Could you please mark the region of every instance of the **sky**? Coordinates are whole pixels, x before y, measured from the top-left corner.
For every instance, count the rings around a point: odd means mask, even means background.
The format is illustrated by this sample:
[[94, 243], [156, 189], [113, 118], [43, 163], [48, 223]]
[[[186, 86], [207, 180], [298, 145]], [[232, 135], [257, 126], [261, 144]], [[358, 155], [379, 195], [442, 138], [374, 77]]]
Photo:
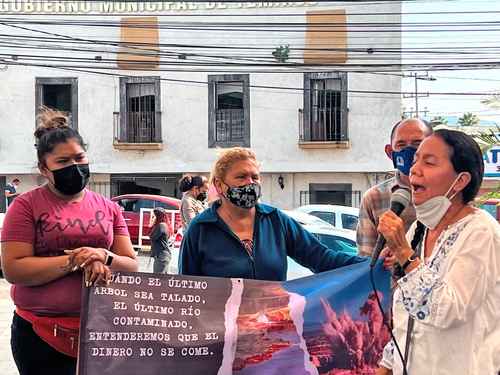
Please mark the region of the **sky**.
[[[490, 13], [494, 11], [500, 12], [500, 1], [462, 0], [456, 1], [430, 1], [406, 2], [403, 6], [403, 13], [411, 12], [482, 11], [491, 12], [486, 14], [434, 15], [403, 15], [403, 22], [465, 22], [490, 21], [499, 22], [500, 14]], [[418, 92], [500, 92], [500, 69], [493, 70], [439, 71], [428, 73], [437, 80], [433, 81], [418, 80]], [[407, 47], [427, 46], [438, 47], [452, 46], [500, 47], [500, 24], [492, 26], [495, 30], [484, 32], [446, 32], [426, 34], [407, 33], [403, 35], [402, 46]], [[495, 121], [500, 124], [500, 109], [494, 110], [480, 103], [482, 97], [472, 96], [467, 97], [437, 96], [419, 98], [419, 110], [425, 109], [429, 110], [428, 117], [441, 116], [460, 116], [465, 112], [473, 112], [482, 119]], [[414, 91], [415, 78], [404, 78], [403, 83], [403, 91]], [[402, 100], [406, 111], [415, 110], [415, 98]], [[498, 60], [498, 49], [495, 54], [489, 54], [489, 60]]]

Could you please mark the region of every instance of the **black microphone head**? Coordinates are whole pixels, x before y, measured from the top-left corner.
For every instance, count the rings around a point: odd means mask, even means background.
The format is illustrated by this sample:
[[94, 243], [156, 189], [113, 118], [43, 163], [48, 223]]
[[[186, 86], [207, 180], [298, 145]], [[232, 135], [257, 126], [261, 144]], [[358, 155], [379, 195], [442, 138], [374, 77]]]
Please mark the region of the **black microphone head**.
[[411, 195], [409, 191], [405, 189], [397, 189], [393, 194], [392, 193], [390, 205], [391, 203], [391, 210], [393, 211], [399, 216], [404, 209], [410, 204], [411, 200]]

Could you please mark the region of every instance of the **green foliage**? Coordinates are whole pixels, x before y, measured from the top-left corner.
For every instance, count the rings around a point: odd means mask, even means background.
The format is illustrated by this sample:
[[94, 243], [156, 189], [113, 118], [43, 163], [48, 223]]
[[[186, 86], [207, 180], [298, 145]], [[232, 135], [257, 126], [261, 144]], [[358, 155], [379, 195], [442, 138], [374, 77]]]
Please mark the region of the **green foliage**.
[[495, 189], [495, 190], [484, 194], [479, 197], [475, 200], [474, 205], [479, 207], [480, 206], [488, 200], [491, 199], [500, 199], [500, 185], [498, 185]]
[[461, 126], [474, 126], [478, 125], [480, 121], [478, 117], [475, 114], [471, 113], [464, 113], [464, 115], [463, 116], [459, 118], [458, 123]]
[[272, 53], [272, 54], [277, 61], [281, 63], [285, 63], [289, 58], [289, 56], [290, 50], [289, 45], [282, 46], [284, 45], [281, 45], [275, 49]]
[[497, 124], [495, 132], [493, 129], [488, 129], [488, 131], [481, 131], [477, 134], [473, 136], [479, 145], [483, 153], [487, 151], [492, 147], [496, 145], [500, 145], [500, 128]]
[[499, 93], [491, 95], [489, 98], [482, 100], [481, 99], [481, 103], [486, 105], [494, 109], [500, 109], [500, 95]]
[[433, 127], [440, 125], [447, 125], [448, 121], [445, 117], [441, 116], [436, 116], [431, 119], [430, 124]]

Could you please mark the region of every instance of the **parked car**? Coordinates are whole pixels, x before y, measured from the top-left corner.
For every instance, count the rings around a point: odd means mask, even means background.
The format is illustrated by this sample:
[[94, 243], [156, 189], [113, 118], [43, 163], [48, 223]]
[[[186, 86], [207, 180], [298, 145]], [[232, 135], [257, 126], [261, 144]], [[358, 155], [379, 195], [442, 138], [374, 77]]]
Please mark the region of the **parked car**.
[[296, 211], [304, 212], [317, 217], [327, 222], [337, 228], [356, 230], [359, 216], [359, 209], [357, 208], [346, 206], [317, 204], [319, 205], [307, 205], [296, 208]]
[[317, 217], [304, 212], [293, 210], [281, 210], [286, 214], [298, 222], [305, 227], [309, 226], [324, 227], [328, 229], [333, 229], [334, 227], [329, 223]]
[[[357, 249], [355, 239], [355, 232], [350, 230], [340, 229], [337, 228], [327, 229], [322, 226], [317, 227], [309, 225], [303, 227], [317, 237], [319, 241], [323, 243], [326, 246], [335, 251], [340, 251], [352, 255], [357, 255]], [[308, 276], [313, 274], [310, 270], [297, 263], [292, 259], [288, 257], [288, 263], [287, 280], [289, 280]]]
[[[173, 215], [175, 218], [173, 225], [175, 239], [175, 243], [178, 247], [182, 238], [182, 231], [178, 230], [182, 228], [182, 224], [179, 210], [181, 201], [175, 198], [158, 195], [134, 194], [127, 194], [111, 198], [115, 202], [121, 207], [126, 224], [127, 224], [133, 246], [138, 246], [139, 240], [140, 214], [142, 208], [149, 209], [153, 209], [157, 207], [161, 207], [170, 211], [176, 211]], [[143, 228], [142, 232], [143, 236], [149, 236], [151, 228], [150, 222], [151, 216], [149, 211], [145, 211], [143, 215]], [[149, 240], [143, 240], [143, 245], [150, 245]]]
[[[296, 210], [292, 211], [283, 210], [283, 212], [299, 222], [303, 227], [314, 235], [322, 243], [329, 248], [335, 251], [340, 251], [352, 255], [357, 255], [356, 238], [356, 231], [333, 227], [332, 225], [314, 216]], [[292, 259], [288, 258], [287, 280], [289, 280], [308, 276], [313, 274], [310, 270], [297, 263]]]

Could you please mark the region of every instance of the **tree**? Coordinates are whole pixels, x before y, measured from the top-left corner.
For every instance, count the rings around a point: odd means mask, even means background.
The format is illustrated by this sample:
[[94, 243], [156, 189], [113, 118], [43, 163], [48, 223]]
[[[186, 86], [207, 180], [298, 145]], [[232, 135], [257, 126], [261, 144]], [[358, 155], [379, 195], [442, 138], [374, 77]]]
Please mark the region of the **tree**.
[[430, 124], [433, 127], [440, 125], [447, 125], [448, 121], [445, 117], [441, 116], [436, 116], [431, 119]]
[[470, 113], [464, 113], [464, 115], [458, 119], [458, 125], [463, 126], [474, 126], [478, 125], [480, 121], [478, 117], [474, 114]]
[[483, 153], [484, 153], [493, 147], [493, 146], [500, 145], [500, 128], [497, 124], [496, 131], [490, 129], [486, 132], [481, 130], [478, 134], [474, 135], [474, 138], [479, 145]]
[[500, 109], [500, 93], [496, 93], [498, 94], [492, 94], [489, 98], [482, 100], [481, 99], [481, 103], [486, 105], [494, 109]]

